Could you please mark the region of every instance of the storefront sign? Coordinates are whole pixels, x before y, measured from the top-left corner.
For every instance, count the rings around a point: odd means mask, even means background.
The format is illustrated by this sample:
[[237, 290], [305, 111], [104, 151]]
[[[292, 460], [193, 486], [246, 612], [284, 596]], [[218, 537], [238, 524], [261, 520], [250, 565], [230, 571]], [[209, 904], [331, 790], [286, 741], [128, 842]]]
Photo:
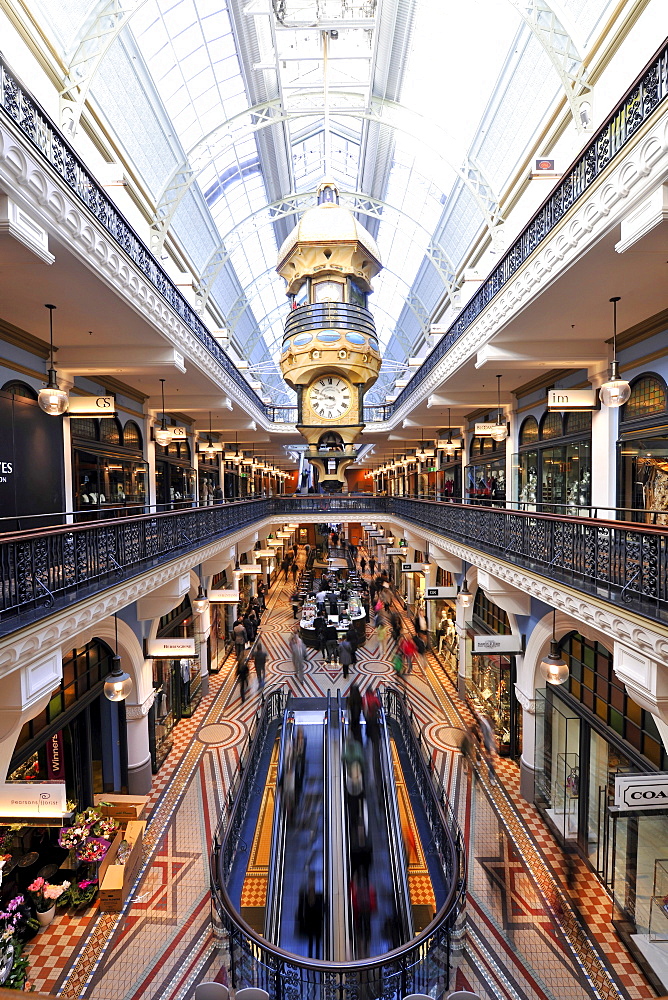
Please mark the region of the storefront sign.
[[259, 575], [263, 572], [262, 568], [260, 564], [248, 564], [240, 563], [240, 572], [244, 575]]
[[401, 548], [388, 548], [386, 554], [389, 556], [405, 556], [405, 549]]
[[376, 541], [376, 543], [382, 545], [386, 545], [384, 544], [390, 545], [392, 544], [392, 540], [390, 538], [382, 537], [378, 537]]
[[493, 430], [498, 426], [496, 422], [491, 422], [475, 423], [475, 427], [474, 430], [475, 436], [490, 436]]
[[615, 775], [615, 806], [624, 810], [658, 809], [660, 808], [668, 810], [668, 774], [664, 773], [637, 775]]
[[197, 656], [195, 648], [195, 639], [183, 637], [172, 637], [168, 638], [147, 640], [146, 645], [147, 649], [146, 654], [147, 658], [166, 658], [170, 659], [189, 658], [193, 658]]
[[110, 395], [100, 396], [87, 395], [85, 396], [69, 396], [68, 414], [76, 416], [88, 415], [92, 415], [108, 417], [116, 415], [116, 404], [115, 397]]
[[416, 572], [424, 572], [424, 563], [420, 562], [405, 562], [401, 564], [401, 573]]
[[48, 816], [63, 816], [66, 811], [66, 787], [65, 783], [30, 782], [14, 782], [0, 784], [0, 820], [3, 822], [13, 817]]
[[473, 653], [493, 654], [496, 653], [523, 653], [523, 638], [516, 635], [485, 635], [481, 634], [473, 636]]
[[47, 773], [49, 780], [65, 780], [65, 769], [63, 739], [63, 734], [61, 729], [50, 737], [47, 741], [46, 747], [47, 759]]
[[569, 389], [553, 389], [548, 391], [547, 407], [549, 411], [578, 410], [591, 410], [597, 407], [596, 389], [581, 389], [577, 390]]
[[427, 587], [425, 591], [425, 599], [431, 600], [442, 599], [454, 599], [457, 595], [457, 589], [454, 585], [449, 587]]
[[185, 440], [187, 437], [187, 428], [185, 427], [169, 426], [169, 430], [171, 431], [173, 440]]
[[238, 603], [240, 599], [240, 594], [238, 590], [226, 589], [224, 590], [211, 590], [208, 594], [208, 599], [210, 603], [219, 604], [231, 604]]

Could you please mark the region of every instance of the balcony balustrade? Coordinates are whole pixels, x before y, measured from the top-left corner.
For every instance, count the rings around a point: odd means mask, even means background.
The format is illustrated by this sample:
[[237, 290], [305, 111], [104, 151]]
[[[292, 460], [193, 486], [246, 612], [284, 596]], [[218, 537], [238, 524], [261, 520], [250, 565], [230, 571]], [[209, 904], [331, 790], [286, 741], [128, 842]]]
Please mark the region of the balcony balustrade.
[[323, 515], [327, 521], [345, 521], [392, 516], [549, 579], [575, 588], [604, 601], [622, 605], [648, 619], [664, 622], [668, 620], [668, 528], [593, 517], [574, 517], [477, 505], [362, 494], [358, 495], [302, 495], [276, 497], [81, 524], [59, 526], [0, 535], [0, 634], [5, 634], [97, 592], [113, 586], [269, 517], [292, 520], [304, 515]]

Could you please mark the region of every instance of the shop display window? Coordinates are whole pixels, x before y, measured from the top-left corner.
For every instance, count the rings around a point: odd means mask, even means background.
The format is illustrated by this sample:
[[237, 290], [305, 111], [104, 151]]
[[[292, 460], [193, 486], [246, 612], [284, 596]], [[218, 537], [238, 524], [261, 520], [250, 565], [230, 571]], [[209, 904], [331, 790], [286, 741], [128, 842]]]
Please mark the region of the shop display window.
[[81, 512], [97, 511], [107, 517], [118, 513], [119, 508], [132, 507], [135, 514], [137, 506], [142, 506], [147, 502], [148, 478], [148, 467], [142, 456], [142, 439], [140, 429], [134, 421], [129, 421], [123, 429], [116, 418], [72, 418], [74, 501], [74, 509]]
[[[567, 414], [563, 419], [560, 413], [546, 413], [540, 426], [534, 417], [527, 417], [521, 426], [519, 440], [520, 452], [513, 457], [513, 467], [517, 477], [516, 490], [521, 509], [582, 515], [588, 514], [591, 500], [591, 414], [587, 412]], [[560, 439], [560, 444], [552, 443]]]
[[505, 502], [506, 494], [506, 471], [505, 442], [498, 443], [487, 437], [473, 438], [470, 451], [470, 463], [466, 468], [464, 474], [466, 497], [469, 501], [490, 504]]

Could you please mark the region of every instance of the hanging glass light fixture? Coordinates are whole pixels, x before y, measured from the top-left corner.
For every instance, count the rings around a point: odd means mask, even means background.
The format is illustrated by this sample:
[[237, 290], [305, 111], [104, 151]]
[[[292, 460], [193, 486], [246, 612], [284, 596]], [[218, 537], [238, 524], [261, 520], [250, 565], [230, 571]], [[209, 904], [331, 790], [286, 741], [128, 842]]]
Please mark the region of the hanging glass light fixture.
[[462, 585], [460, 588], [456, 599], [458, 604], [464, 609], [471, 607], [473, 602], [474, 596], [469, 590], [466, 576], [467, 568], [467, 564], [464, 562], [464, 576]]
[[205, 449], [206, 454], [211, 458], [215, 453], [215, 448], [212, 439], [211, 412], [209, 410], [209, 431], [207, 439], [207, 443]]
[[193, 610], [196, 614], [201, 615], [207, 610], [209, 603], [205, 590], [203, 589], [201, 581], [200, 581], [197, 594], [195, 598], [192, 602], [192, 606]]
[[618, 408], [628, 401], [632, 392], [629, 382], [621, 378], [620, 379], [616, 348], [617, 324], [617, 302], [621, 300], [618, 295], [609, 300], [613, 305], [613, 357], [610, 368], [610, 379], [600, 386], [599, 392], [600, 402], [611, 408]]
[[553, 686], [557, 686], [567, 682], [569, 675], [569, 666], [561, 656], [559, 650], [559, 644], [556, 638], [555, 628], [556, 624], [556, 610], [553, 610], [553, 622], [552, 637], [550, 641], [550, 651], [548, 655], [542, 659], [539, 665], [539, 670], [542, 677], [547, 683]]
[[167, 447], [173, 441], [173, 435], [172, 430], [166, 425], [164, 394], [164, 388], [165, 378], [160, 378], [161, 386], [162, 412], [161, 426], [154, 430], [154, 439], [157, 444], [162, 447]]
[[456, 450], [452, 440], [451, 417], [451, 408], [448, 406], [448, 437], [445, 448], [445, 455], [447, 459], [453, 459]]
[[105, 696], [109, 701], [116, 702], [124, 701], [129, 695], [133, 687], [133, 682], [130, 676], [122, 670], [121, 659], [118, 653], [118, 622], [116, 614], [115, 617], [115, 644], [116, 652], [112, 660], [112, 671], [105, 679], [103, 691]]
[[502, 376], [497, 374], [497, 418], [495, 426], [491, 429], [491, 436], [494, 441], [501, 442], [507, 438], [508, 434], [507, 423], [501, 421], [500, 390], [500, 380]]
[[49, 310], [50, 340], [50, 366], [47, 373], [48, 377], [47, 386], [41, 389], [38, 394], [38, 404], [45, 413], [56, 416], [61, 415], [68, 409], [69, 401], [67, 392], [59, 387], [53, 359], [53, 310], [57, 307], [51, 303], [44, 306]]

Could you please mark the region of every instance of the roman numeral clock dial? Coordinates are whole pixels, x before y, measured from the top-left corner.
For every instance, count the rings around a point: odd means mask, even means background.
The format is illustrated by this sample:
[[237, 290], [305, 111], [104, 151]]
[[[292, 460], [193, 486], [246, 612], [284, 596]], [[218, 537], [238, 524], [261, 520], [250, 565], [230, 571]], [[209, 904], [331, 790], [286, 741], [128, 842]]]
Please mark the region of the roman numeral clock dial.
[[319, 377], [308, 387], [308, 399], [311, 408], [316, 415], [324, 419], [338, 420], [351, 410], [353, 396], [351, 384], [339, 376], [319, 376]]

